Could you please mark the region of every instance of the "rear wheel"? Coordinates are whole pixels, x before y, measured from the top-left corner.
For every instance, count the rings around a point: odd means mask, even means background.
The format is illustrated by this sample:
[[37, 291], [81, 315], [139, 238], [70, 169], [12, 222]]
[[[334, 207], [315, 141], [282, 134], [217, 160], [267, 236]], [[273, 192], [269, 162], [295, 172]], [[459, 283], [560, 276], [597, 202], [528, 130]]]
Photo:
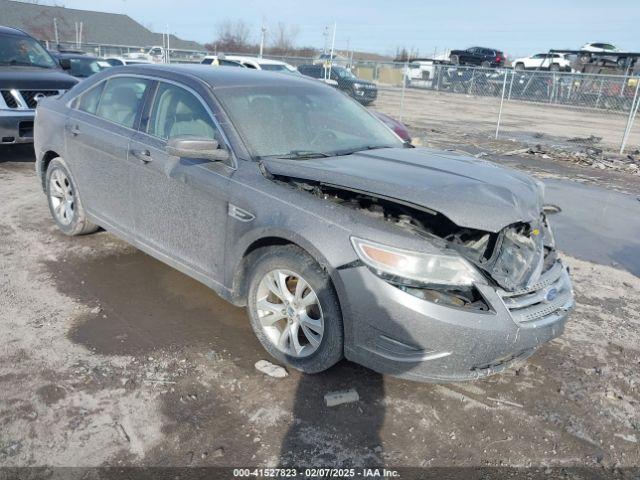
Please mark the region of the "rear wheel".
[[559, 64], [555, 63], [550, 66], [550, 71], [554, 71], [556, 72], [560, 70], [560, 68]]
[[459, 56], [454, 54], [455, 55], [451, 55], [450, 58], [451, 63], [458, 65], [460, 62]]
[[524, 63], [520, 62], [517, 62], [515, 66], [515, 70], [521, 71], [525, 69], [525, 67]]
[[337, 297], [328, 274], [303, 250], [294, 246], [266, 247], [254, 252], [251, 262], [254, 266], [250, 275], [247, 307], [253, 330], [264, 348], [277, 360], [307, 373], [315, 373], [328, 369], [343, 357], [343, 324]]
[[490, 68], [491, 66], [491, 62], [487, 61], [484, 61], [480, 63], [481, 68]]
[[50, 162], [47, 169], [46, 180], [46, 191], [50, 212], [58, 228], [64, 233], [71, 236], [85, 234], [96, 231], [98, 227], [87, 219], [77, 189], [70, 171], [62, 158], [58, 157]]

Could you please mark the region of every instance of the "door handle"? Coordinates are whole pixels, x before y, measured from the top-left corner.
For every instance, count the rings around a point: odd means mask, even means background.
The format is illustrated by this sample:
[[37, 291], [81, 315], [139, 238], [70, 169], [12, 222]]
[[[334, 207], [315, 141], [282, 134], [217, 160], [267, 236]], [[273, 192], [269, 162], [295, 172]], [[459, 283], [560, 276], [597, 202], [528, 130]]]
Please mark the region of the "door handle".
[[72, 126], [67, 128], [67, 130], [71, 135], [75, 137], [76, 136], [80, 133], [80, 129], [78, 125], [74, 125]]
[[131, 154], [145, 164], [151, 162], [152, 160], [151, 154], [149, 150], [144, 149], [140, 150], [136, 149], [129, 150]]

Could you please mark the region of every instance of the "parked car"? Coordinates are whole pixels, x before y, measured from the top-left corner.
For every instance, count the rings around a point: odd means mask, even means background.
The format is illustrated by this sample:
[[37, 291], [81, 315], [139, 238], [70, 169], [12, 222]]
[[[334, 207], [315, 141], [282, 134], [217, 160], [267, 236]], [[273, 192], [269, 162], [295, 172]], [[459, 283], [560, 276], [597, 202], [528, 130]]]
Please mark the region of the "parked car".
[[225, 55], [223, 59], [227, 60], [237, 62], [247, 68], [253, 69], [262, 70], [299, 75], [299, 73], [295, 67], [285, 62], [281, 61], [255, 57], [230, 55]]
[[[33, 123], [36, 105], [42, 98], [59, 95], [74, 86], [79, 81], [66, 73], [61, 66], [34, 38], [19, 30], [0, 26], [0, 145], [23, 143], [31, 143], [33, 139]], [[62, 62], [62, 66], [69, 68], [68, 62]]]
[[596, 62], [600, 62], [604, 64], [614, 64], [620, 67], [625, 67], [628, 63], [630, 59], [625, 55], [614, 45], [608, 43], [590, 42], [583, 45], [580, 49], [580, 53], [578, 57], [580, 63], [585, 64]]
[[110, 63], [99, 58], [84, 54], [69, 53], [51, 52], [54, 57], [60, 62], [66, 60], [69, 64], [69, 68], [68, 72], [75, 77], [80, 78], [87, 78], [94, 74], [112, 66]]
[[35, 130], [36, 171], [47, 198], [53, 220], [62, 233], [77, 235], [96, 231], [98, 225], [205, 284], [236, 305], [245, 305], [256, 336], [274, 359], [306, 372], [320, 372], [345, 357], [379, 371], [426, 382], [474, 379], [498, 372], [533, 353], [540, 345], [561, 334], [574, 298], [568, 273], [558, 255], [544, 207], [542, 185], [522, 173], [475, 158], [427, 148], [410, 148], [367, 110], [321, 82], [268, 72], [183, 65], [137, 66], [125, 70], [108, 69], [89, 78], [59, 99], [48, 99], [39, 104]]
[[480, 47], [472, 47], [465, 50], [452, 50], [449, 57], [450, 61], [455, 64], [463, 65], [480, 66], [484, 68], [495, 67], [501, 67], [505, 65], [506, 59], [503, 52], [495, 49]]
[[540, 53], [525, 57], [517, 58], [512, 61], [512, 64], [516, 70], [538, 69], [542, 70], [561, 71], [571, 71], [572, 69], [570, 55], [561, 53]]
[[331, 68], [326, 68], [321, 65], [302, 65], [298, 67], [298, 71], [303, 75], [320, 80], [328, 80], [331, 85], [343, 91], [364, 105], [368, 105], [375, 101], [377, 97], [377, 87], [374, 83], [360, 79], [353, 74], [350, 70], [343, 67], [335, 66]]
[[228, 66], [233, 67], [248, 68], [239, 61], [227, 59], [226, 57], [214, 55], [215, 56], [206, 56], [202, 59], [200, 63], [205, 65], [220, 66]]
[[384, 123], [398, 135], [403, 141], [407, 143], [411, 143], [411, 137], [409, 132], [407, 128], [403, 123], [388, 115], [376, 110], [371, 110], [369, 111]]
[[108, 57], [103, 60], [112, 66], [140, 65], [141, 64], [151, 64], [154, 62], [141, 58], [117, 57]]

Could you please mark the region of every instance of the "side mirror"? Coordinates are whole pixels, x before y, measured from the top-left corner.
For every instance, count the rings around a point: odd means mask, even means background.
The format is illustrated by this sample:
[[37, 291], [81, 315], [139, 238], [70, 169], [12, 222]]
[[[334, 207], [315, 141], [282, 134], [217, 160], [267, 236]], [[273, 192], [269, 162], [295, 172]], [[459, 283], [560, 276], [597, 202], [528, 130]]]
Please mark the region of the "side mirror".
[[167, 153], [171, 155], [183, 158], [189, 158], [214, 161], [227, 161], [230, 157], [230, 153], [225, 149], [220, 149], [217, 141], [212, 139], [192, 136], [179, 136], [169, 140], [166, 149]]
[[71, 70], [71, 64], [70, 59], [66, 58], [60, 58], [59, 61], [60, 67], [64, 70]]

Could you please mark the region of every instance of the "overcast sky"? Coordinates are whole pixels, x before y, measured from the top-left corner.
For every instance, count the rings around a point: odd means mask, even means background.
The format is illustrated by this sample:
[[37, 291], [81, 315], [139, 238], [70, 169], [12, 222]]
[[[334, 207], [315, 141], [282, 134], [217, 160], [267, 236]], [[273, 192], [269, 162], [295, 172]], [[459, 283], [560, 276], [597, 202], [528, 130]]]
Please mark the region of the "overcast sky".
[[296, 44], [322, 48], [324, 26], [337, 22], [336, 47], [345, 50], [348, 41], [355, 50], [394, 54], [396, 47], [417, 48], [423, 56], [433, 53], [434, 49], [461, 48], [476, 45], [502, 49], [509, 55], [527, 54], [554, 48], [577, 48], [589, 41], [611, 42], [626, 50], [640, 51], [640, 0], [538, 0], [534, 1], [452, 0], [447, 2], [372, 0], [325, 0], [307, 1], [285, 0], [213, 0], [157, 0], [153, 2], [129, 0], [55, 0], [57, 5], [127, 14], [140, 23], [157, 31], [164, 31], [168, 22], [170, 32], [187, 39], [205, 42], [215, 39], [216, 25], [223, 19], [242, 19], [251, 25], [253, 38], [257, 43], [262, 22], [271, 25], [281, 22], [297, 26], [299, 32], [296, 38]]

